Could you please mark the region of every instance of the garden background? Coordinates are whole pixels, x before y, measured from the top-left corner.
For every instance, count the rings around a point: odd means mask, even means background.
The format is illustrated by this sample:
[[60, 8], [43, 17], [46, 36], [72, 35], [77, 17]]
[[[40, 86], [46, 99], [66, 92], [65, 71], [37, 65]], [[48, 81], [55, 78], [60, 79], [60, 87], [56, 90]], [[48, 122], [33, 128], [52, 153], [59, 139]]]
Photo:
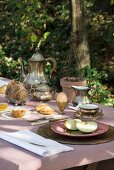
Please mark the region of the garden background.
[[[36, 47], [40, 47], [40, 51], [44, 58], [51, 57], [55, 58], [57, 62], [57, 70], [53, 75], [53, 79], [51, 80], [51, 84], [57, 87], [57, 91], [61, 91], [60, 82], [60, 78], [64, 76], [75, 76], [79, 75], [79, 71], [76, 63], [73, 56], [69, 59], [68, 55], [72, 45], [71, 40], [72, 25], [71, 8], [71, 0], [3, 0], [5, 1], [0, 0], [0, 22], [1, 20], [0, 29], [0, 76], [2, 76], [13, 79], [19, 79], [20, 75], [20, 71], [21, 67], [19, 61], [19, 57], [22, 57], [26, 68], [28, 64], [28, 60], [35, 52]], [[85, 76], [87, 80], [89, 85], [96, 87], [97, 92], [95, 97], [93, 99], [94, 102], [102, 103], [110, 106], [114, 106], [114, 83], [113, 85], [114, 77], [114, 0], [85, 0], [86, 31], [88, 38], [90, 62], [90, 67], [83, 68], [83, 76]], [[51, 65], [47, 65], [45, 69], [46, 73], [48, 73], [50, 69]], [[82, 3], [82, 0], [76, 0], [79, 1]]]

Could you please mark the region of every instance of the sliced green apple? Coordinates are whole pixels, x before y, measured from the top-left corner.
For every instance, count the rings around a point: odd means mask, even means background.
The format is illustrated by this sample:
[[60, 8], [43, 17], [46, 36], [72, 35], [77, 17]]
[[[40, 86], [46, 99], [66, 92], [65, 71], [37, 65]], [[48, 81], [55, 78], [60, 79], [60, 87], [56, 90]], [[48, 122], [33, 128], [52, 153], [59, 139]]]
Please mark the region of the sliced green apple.
[[90, 133], [96, 130], [97, 128], [97, 123], [95, 122], [88, 122], [90, 121], [86, 122], [82, 121], [81, 122], [77, 122], [76, 125], [77, 129], [81, 131], [86, 133]]
[[73, 119], [77, 122], [75, 123], [80, 122], [82, 121], [79, 119]]
[[70, 130], [77, 130], [76, 122], [77, 123], [74, 119], [69, 119], [65, 121], [65, 127]]

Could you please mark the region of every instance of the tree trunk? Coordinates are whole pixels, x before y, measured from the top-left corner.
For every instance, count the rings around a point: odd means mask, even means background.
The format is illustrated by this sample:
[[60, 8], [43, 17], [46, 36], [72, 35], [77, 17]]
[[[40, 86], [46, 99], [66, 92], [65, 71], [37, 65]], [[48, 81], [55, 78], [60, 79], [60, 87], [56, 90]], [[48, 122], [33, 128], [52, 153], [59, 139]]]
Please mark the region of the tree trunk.
[[84, 4], [84, 0], [71, 0], [71, 5], [72, 9], [71, 14], [72, 12], [72, 26], [73, 46], [78, 69], [84, 68], [85, 66], [89, 66], [90, 64], [90, 59], [88, 45], [87, 38], [86, 25], [85, 8]]

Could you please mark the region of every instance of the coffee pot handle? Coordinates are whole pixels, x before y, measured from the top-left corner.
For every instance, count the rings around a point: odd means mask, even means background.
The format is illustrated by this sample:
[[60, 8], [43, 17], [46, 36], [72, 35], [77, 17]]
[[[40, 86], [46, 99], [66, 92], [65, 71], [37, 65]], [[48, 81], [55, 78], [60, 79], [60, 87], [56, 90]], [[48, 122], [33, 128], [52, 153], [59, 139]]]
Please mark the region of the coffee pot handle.
[[55, 59], [51, 57], [47, 58], [46, 57], [46, 61], [51, 61], [53, 65], [52, 69], [50, 70], [50, 74], [52, 74], [55, 70], [56, 72], [57, 67], [57, 63]]

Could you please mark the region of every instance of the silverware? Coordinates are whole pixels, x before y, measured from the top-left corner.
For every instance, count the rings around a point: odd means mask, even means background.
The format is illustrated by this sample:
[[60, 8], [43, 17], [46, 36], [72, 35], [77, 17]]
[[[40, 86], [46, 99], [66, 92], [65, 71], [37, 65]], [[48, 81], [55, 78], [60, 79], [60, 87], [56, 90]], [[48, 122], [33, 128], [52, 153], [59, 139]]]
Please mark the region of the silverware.
[[48, 123], [51, 121], [49, 120], [39, 120], [41, 121], [33, 122], [31, 124], [32, 126], [39, 125], [43, 124]]
[[31, 122], [36, 122], [42, 120], [46, 120], [50, 118], [43, 117], [41, 118], [29, 120], [26, 121]]
[[47, 118], [43, 120], [41, 119], [34, 122], [31, 122], [31, 125], [35, 126], [33, 125], [39, 125], [51, 122], [59, 120], [64, 120], [69, 118]]

